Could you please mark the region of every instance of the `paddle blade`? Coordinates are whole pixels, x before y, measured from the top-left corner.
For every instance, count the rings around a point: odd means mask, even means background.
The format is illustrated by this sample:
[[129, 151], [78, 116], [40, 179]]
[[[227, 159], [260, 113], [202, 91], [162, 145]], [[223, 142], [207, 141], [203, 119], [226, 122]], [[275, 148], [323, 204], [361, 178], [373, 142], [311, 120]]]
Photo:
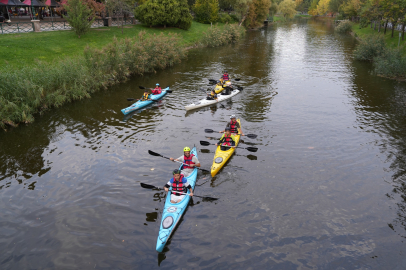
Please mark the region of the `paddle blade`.
[[212, 201], [218, 200], [218, 198], [210, 197], [203, 197], [203, 200]]
[[204, 131], [207, 133], [214, 133], [214, 130], [210, 129], [205, 129]]
[[239, 78], [237, 78], [233, 80], [237, 81], [240, 81], [242, 79]]
[[251, 152], [257, 152], [258, 148], [252, 147], [247, 147], [246, 149]]
[[247, 134], [246, 136], [249, 138], [253, 139], [257, 138], [257, 135], [255, 134]]
[[145, 87], [141, 86], [138, 87], [141, 89], [147, 89]]
[[204, 172], [209, 172], [210, 173], [212, 171], [200, 168], [199, 169]]
[[148, 150], [148, 152], [150, 155], [162, 157], [163, 156], [158, 153], [154, 152], [150, 150]]
[[151, 185], [146, 184], [144, 183], [140, 183], [141, 187], [148, 189], [153, 189], [158, 188], [158, 187]]
[[242, 91], [243, 89], [243, 87], [239, 87], [241, 86], [237, 87], [238, 90]]
[[204, 146], [206, 146], [210, 145], [210, 142], [204, 141], [200, 141], [200, 144]]
[[127, 101], [132, 101], [136, 99], [133, 98], [127, 98]]
[[166, 90], [167, 93], [172, 93], [174, 91], [172, 90]]

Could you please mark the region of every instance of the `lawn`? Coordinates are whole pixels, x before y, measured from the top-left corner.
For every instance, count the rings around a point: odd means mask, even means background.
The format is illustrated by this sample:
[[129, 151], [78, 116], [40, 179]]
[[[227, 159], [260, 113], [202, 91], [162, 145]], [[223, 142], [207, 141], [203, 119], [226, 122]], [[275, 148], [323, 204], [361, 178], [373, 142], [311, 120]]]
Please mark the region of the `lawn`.
[[87, 45], [100, 48], [111, 42], [114, 36], [118, 38], [132, 37], [137, 36], [141, 30], [145, 30], [148, 34], [171, 33], [177, 33], [181, 35], [183, 39], [182, 44], [186, 46], [196, 44], [202, 37], [202, 33], [211, 26], [207, 24], [203, 24], [193, 21], [192, 26], [188, 31], [177, 28], [152, 28], [141, 25], [130, 25], [123, 29], [123, 35], [121, 32], [121, 27], [109, 27], [93, 28], [79, 39], [73, 31], [55, 31], [36, 33], [5, 34], [0, 37], [1, 42], [0, 59], [3, 66], [8, 65], [9, 68], [17, 68], [35, 63], [37, 60], [49, 62], [53, 62], [68, 57], [74, 57], [83, 54], [84, 49]]
[[[358, 23], [353, 25], [352, 30], [356, 35], [358, 37], [361, 39], [369, 35], [379, 35], [383, 36], [387, 47], [392, 48], [397, 48], [398, 46], [399, 36], [399, 32], [395, 30], [394, 32], [394, 36], [395, 37], [391, 38], [391, 34], [392, 30], [391, 29], [387, 29], [386, 35], [383, 34], [384, 28], [382, 27], [380, 33], [369, 26], [365, 28], [360, 28]], [[405, 41], [401, 39], [400, 42], [400, 46], [405, 45]], [[406, 55], [406, 51], [404, 51], [404, 55]]]

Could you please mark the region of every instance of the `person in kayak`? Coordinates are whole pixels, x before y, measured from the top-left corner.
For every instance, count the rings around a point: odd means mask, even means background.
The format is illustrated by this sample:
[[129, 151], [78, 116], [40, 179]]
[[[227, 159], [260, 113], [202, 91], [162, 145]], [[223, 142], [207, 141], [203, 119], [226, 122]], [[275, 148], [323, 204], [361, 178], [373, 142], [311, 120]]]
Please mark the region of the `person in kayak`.
[[225, 82], [229, 81], [229, 75], [226, 70], [225, 70], [223, 75], [222, 75], [221, 79]]
[[225, 130], [225, 132], [220, 139], [218, 143], [214, 144], [217, 146], [220, 145], [220, 149], [223, 151], [225, 151], [229, 149], [230, 147], [235, 148], [235, 138], [233, 134], [231, 134], [231, 129], [230, 127], [226, 127]]
[[184, 194], [176, 193], [179, 192], [186, 193], [186, 189], [189, 189], [190, 193], [189, 196], [193, 196], [193, 190], [191, 186], [187, 181], [187, 179], [183, 174], [182, 175], [180, 170], [176, 169], [173, 172], [173, 176], [164, 187], [165, 191], [168, 192], [170, 187], [172, 187], [171, 198], [171, 203], [178, 203], [182, 200], [185, 195]]
[[212, 89], [210, 94], [207, 94], [207, 98], [205, 99], [210, 100], [217, 100], [217, 94], [216, 94], [214, 89]]
[[144, 93], [141, 99], [138, 100], [143, 101], [151, 100], [151, 95], [149, 94], [147, 89], [145, 89]]
[[[231, 121], [227, 124], [226, 129], [228, 126], [231, 130], [231, 133], [234, 134], [242, 134], [240, 135], [245, 136], [241, 129], [241, 127], [238, 121], [236, 121], [236, 117], [235, 115], [231, 115], [230, 118]], [[225, 131], [221, 131], [218, 133], [222, 133], [226, 131], [224, 130]]]
[[157, 83], [155, 89], [150, 89], [152, 90], [152, 94], [154, 95], [161, 94], [162, 90], [159, 84], [160, 83]]
[[230, 95], [233, 90], [233, 88], [231, 84], [231, 82], [227, 82], [223, 87], [224, 89], [222, 95]]
[[175, 159], [171, 157], [170, 160], [173, 161], [178, 161], [184, 163], [184, 164], [182, 167], [182, 172], [186, 178], [187, 177], [193, 172], [195, 166], [196, 167], [200, 167], [200, 163], [196, 156], [195, 156], [189, 152], [192, 150], [188, 147], [185, 147], [184, 150], [184, 155], [179, 157], [180, 158]]

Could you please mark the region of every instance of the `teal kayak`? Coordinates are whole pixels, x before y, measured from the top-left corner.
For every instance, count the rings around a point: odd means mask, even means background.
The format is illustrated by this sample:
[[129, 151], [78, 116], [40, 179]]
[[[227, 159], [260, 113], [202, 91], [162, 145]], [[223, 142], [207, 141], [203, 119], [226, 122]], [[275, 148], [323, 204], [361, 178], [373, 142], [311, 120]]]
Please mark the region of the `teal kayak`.
[[126, 115], [134, 111], [142, 108], [146, 106], [155, 102], [167, 94], [167, 90], [169, 90], [169, 87], [166, 88], [161, 91], [161, 94], [151, 96], [151, 100], [143, 101], [138, 101], [126, 108], [121, 110], [124, 115]]
[[[160, 228], [157, 240], [156, 249], [158, 252], [162, 252], [163, 249], [169, 239], [177, 224], [181, 218], [187, 207], [191, 198], [188, 194], [183, 197], [182, 201], [174, 204], [170, 202], [170, 192], [167, 193], [166, 199], [161, 221]], [[188, 183], [191, 185], [194, 191], [197, 175], [197, 169], [195, 168], [191, 174], [187, 178]], [[191, 154], [193, 154], [197, 157], [196, 146], [191, 150]], [[189, 195], [190, 191], [188, 189], [187, 192]], [[180, 170], [182, 166], [181, 164]]]

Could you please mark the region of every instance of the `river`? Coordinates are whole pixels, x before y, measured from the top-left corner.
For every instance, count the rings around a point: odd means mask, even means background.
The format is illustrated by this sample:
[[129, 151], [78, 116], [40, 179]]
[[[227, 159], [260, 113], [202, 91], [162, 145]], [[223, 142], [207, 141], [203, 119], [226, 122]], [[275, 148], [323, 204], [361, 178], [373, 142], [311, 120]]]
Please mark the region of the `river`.
[[[216, 48], [192, 49], [187, 60], [174, 67], [138, 78], [95, 94], [90, 98], [47, 111], [32, 124], [0, 132], [0, 269], [303, 269], [406, 269], [406, 178], [405, 174], [406, 134], [405, 83], [374, 76], [370, 64], [354, 61], [352, 53], [357, 43], [352, 36], [335, 34], [331, 22], [303, 19], [291, 23], [272, 25], [258, 31], [249, 31], [240, 44]], [[181, 156], [183, 147], [196, 145], [202, 168], [210, 169], [215, 148], [199, 146], [200, 139], [214, 143], [218, 135], [204, 133], [204, 129], [222, 130], [232, 113], [241, 119], [243, 132], [258, 134], [257, 139], [243, 138], [242, 147], [253, 146], [260, 148], [255, 154], [239, 148], [227, 165], [215, 177], [199, 172], [195, 194], [219, 197], [219, 201], [207, 202], [195, 197], [170, 241], [162, 253], [156, 253], [155, 248], [165, 193], [141, 188], [140, 182], [162, 186], [168, 181], [177, 165], [165, 159], [148, 155], [148, 149], [172, 157]], [[207, 88], [208, 79], [217, 79], [225, 68], [244, 88], [243, 92], [221, 106], [209, 107], [186, 113], [183, 106], [201, 98], [204, 94], [199, 88]], [[129, 105], [126, 98], [138, 98], [143, 94], [138, 85], [152, 87], [157, 82], [174, 90], [160, 102], [124, 118], [120, 110]]]

